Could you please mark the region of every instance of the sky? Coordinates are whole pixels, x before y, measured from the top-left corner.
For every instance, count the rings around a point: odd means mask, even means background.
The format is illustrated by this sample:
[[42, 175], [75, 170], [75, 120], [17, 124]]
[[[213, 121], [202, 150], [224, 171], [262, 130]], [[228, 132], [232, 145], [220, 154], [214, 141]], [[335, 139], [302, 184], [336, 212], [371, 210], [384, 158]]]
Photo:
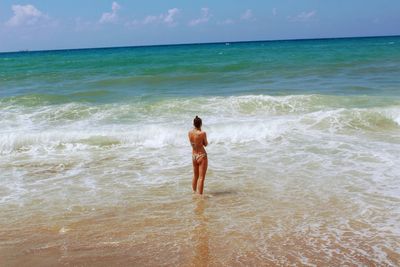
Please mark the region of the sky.
[[255, 0], [237, 1], [219, 0], [215, 1], [153, 0], [138, 1], [130, 0], [70, 0], [66, 1], [38, 0], [17, 1], [13, 0], [0, 0], [0, 52], [26, 50], [41, 50], [144, 45], [215, 42], [319, 38], [400, 35], [400, 0], [392, 0]]

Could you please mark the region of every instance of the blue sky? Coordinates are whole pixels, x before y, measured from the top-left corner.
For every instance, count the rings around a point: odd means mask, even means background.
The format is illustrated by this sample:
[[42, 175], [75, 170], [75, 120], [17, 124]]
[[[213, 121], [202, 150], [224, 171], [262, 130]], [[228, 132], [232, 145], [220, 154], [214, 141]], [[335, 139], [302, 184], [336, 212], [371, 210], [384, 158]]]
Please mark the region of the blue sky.
[[269, 1], [261, 0], [233, 1], [224, 0], [212, 1], [186, 1], [182, 0], [158, 1], [154, 0], [138, 1], [119, 0], [115, 1], [101, 0], [73, 0], [65, 1], [43, 0], [28, 0], [23, 2], [12, 0], [0, 0], [0, 51], [36, 50], [90, 47], [124, 46], [162, 44], [255, 40], [264, 40], [364, 36], [391, 35], [400, 35], [400, 0], [273, 0]]

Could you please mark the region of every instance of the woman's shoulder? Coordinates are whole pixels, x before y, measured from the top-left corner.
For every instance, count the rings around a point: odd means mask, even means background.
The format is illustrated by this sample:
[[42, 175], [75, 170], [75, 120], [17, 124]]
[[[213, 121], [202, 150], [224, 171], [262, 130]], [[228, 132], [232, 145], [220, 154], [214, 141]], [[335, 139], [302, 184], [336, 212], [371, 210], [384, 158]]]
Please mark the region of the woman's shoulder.
[[193, 129], [189, 131], [188, 130], [188, 135], [190, 136], [194, 135], [195, 136], [205, 136], [206, 134], [206, 132], [201, 130], [202, 131], [198, 131], [194, 129]]
[[203, 139], [207, 138], [205, 137], [207, 136], [205, 131], [201, 131], [199, 134], [199, 137]]
[[189, 130], [188, 133], [189, 138], [190, 136], [194, 136], [199, 135], [193, 130]]

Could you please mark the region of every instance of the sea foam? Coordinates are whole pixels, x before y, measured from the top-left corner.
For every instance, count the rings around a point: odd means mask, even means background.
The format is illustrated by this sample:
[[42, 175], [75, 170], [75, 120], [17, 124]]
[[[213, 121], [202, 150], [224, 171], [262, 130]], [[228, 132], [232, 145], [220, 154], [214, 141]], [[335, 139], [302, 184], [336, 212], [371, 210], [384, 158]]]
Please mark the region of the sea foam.
[[[364, 108], [354, 107], [347, 99], [326, 97], [317, 95], [306, 96], [300, 95], [283, 97], [257, 96], [219, 97], [162, 101], [153, 103], [137, 102], [116, 105], [112, 104], [96, 105], [75, 103], [45, 106], [38, 108], [15, 106], [11, 109], [1, 110], [2, 116], [0, 136], [0, 150], [2, 154], [29, 150], [34, 148], [53, 149], [88, 149], [92, 147], [129, 146], [155, 148], [166, 146], [185, 146], [186, 132], [190, 127], [193, 114], [200, 114], [204, 119], [204, 128], [210, 131], [210, 136], [215, 143], [233, 144], [251, 142], [262, 142], [299, 133], [306, 135], [326, 132], [349, 135], [357, 133], [366, 135], [376, 133], [387, 133], [391, 137], [399, 137], [398, 133], [400, 118], [400, 105], [390, 105], [386, 107], [372, 106], [366, 101]], [[364, 100], [358, 98], [353, 101], [358, 102]]]

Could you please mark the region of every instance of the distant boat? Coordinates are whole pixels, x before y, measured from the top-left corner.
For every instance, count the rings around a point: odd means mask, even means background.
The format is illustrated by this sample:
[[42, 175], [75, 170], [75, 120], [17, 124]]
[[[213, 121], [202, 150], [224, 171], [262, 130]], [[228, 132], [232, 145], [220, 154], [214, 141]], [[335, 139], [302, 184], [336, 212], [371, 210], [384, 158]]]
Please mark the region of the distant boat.
[[227, 45], [227, 46], [231, 44], [228, 42], [224, 44]]

